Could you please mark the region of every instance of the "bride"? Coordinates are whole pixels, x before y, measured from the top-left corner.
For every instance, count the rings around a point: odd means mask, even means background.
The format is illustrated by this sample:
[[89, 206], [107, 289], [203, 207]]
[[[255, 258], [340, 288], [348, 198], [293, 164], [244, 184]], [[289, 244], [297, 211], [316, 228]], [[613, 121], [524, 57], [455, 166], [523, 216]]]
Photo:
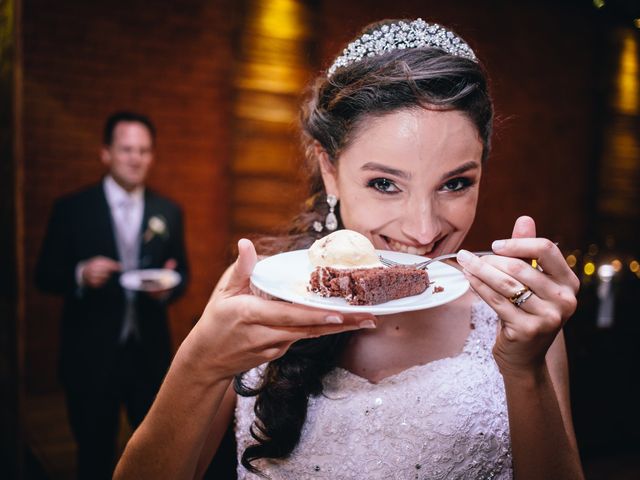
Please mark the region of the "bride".
[[[461, 249], [456, 260], [473, 288], [459, 299], [437, 308], [376, 318], [368, 314], [348, 315], [260, 298], [249, 293], [249, 277], [258, 258], [252, 242], [240, 240], [238, 258], [221, 279], [199, 321], [179, 349], [151, 411], [130, 440], [116, 470], [116, 478], [198, 478], [204, 473], [228, 425], [235, 419], [240, 478], [305, 479], [389, 479], [583, 478], [571, 419], [567, 365], [562, 326], [575, 310], [578, 282], [553, 242], [536, 236], [534, 220], [524, 216], [515, 221], [512, 238], [494, 241], [493, 256], [480, 257]], [[458, 251], [475, 218], [481, 174], [489, 155], [493, 110], [484, 72], [472, 49], [450, 29], [418, 21], [384, 21], [367, 27], [313, 85], [300, 117], [310, 172], [310, 199], [285, 236], [265, 240], [259, 245], [264, 255], [306, 247], [335, 228], [328, 211], [335, 213], [338, 225], [366, 235], [376, 248], [432, 256]], [[537, 259], [539, 270], [523, 259]]]

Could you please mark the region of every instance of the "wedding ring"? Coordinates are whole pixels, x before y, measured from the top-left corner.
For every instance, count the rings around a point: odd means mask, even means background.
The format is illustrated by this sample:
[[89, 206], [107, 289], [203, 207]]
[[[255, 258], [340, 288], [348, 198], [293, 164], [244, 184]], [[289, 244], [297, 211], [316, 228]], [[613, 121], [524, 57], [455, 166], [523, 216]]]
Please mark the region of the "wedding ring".
[[509, 301], [517, 307], [519, 307], [529, 299], [533, 294], [533, 293], [529, 287], [525, 285], [524, 287], [520, 289], [510, 297], [509, 296]]
[[523, 295], [519, 297], [513, 302], [512, 303], [518, 308], [528, 300], [533, 294], [532, 290], [527, 290]]

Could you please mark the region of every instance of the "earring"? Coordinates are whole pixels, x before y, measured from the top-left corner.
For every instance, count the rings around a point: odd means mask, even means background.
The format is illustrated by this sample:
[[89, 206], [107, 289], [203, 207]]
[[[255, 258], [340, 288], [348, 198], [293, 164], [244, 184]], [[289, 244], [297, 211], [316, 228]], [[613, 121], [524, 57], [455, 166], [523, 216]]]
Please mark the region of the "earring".
[[325, 226], [329, 231], [333, 231], [337, 229], [338, 225], [337, 217], [334, 212], [338, 200], [336, 196], [328, 193], [326, 202], [329, 206], [329, 212], [325, 220]]
[[338, 199], [335, 195], [331, 194], [327, 194], [326, 202], [329, 206], [329, 212], [325, 219], [325, 225], [323, 226], [321, 222], [317, 221], [313, 222], [313, 229], [317, 232], [321, 232], [325, 228], [330, 231], [336, 230], [338, 226], [338, 222], [335, 213], [335, 206], [337, 205]]

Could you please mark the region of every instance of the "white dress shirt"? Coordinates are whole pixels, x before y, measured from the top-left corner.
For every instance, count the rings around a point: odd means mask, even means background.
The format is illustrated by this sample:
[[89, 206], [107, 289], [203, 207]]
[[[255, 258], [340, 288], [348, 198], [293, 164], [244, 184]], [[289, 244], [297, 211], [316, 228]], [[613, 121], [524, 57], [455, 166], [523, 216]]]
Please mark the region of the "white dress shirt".
[[118, 185], [111, 175], [107, 175], [104, 179], [103, 183], [106, 199], [110, 209], [117, 233], [127, 244], [131, 245], [138, 240], [144, 211], [144, 187], [139, 187], [131, 192], [128, 192]]

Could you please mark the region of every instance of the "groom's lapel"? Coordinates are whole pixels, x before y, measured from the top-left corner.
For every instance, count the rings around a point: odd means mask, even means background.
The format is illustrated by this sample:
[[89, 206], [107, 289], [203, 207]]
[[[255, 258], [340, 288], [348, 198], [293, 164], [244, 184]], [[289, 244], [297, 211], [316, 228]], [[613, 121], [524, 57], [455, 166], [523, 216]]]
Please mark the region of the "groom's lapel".
[[90, 235], [96, 235], [89, 241], [95, 245], [101, 245], [100, 251], [104, 252], [104, 255], [109, 258], [118, 259], [119, 255], [116, 244], [115, 234], [115, 230], [110, 208], [108, 204], [102, 182], [96, 187], [95, 204], [93, 207], [89, 207], [92, 211], [96, 213], [93, 217], [96, 223], [94, 228], [90, 230]]

